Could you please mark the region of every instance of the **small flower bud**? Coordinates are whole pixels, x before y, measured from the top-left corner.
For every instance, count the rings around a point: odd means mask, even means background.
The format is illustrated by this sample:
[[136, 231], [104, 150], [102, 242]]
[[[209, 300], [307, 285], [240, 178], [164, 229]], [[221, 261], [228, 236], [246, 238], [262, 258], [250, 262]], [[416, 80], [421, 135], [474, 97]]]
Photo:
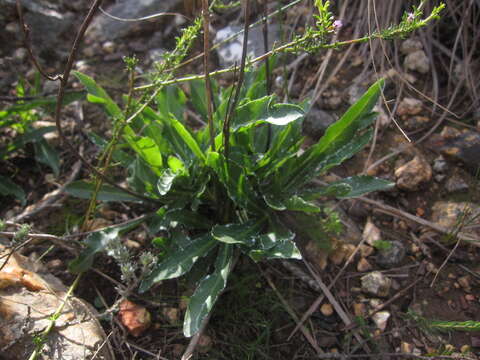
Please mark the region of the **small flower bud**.
[[338, 32], [339, 29], [343, 26], [343, 22], [340, 20], [336, 20], [333, 22], [333, 26], [334, 32]]

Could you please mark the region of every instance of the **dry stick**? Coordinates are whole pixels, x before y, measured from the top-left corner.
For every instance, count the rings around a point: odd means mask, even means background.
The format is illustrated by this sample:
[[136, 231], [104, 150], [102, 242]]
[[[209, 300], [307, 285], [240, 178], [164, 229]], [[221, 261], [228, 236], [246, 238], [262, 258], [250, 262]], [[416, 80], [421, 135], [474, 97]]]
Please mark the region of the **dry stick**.
[[46, 73], [36, 59], [31, 46], [30, 35], [30, 31], [29, 26], [25, 24], [23, 15], [23, 11], [22, 6], [20, 0], [16, 0], [16, 5], [19, 18], [20, 25], [22, 29], [24, 36], [24, 44], [29, 54], [30, 59], [35, 67], [39, 71], [42, 76], [51, 81], [56, 81], [62, 79], [62, 75], [57, 75], [51, 76]]
[[[412, 221], [446, 235], [452, 234], [450, 230], [430, 221], [424, 219], [388, 205], [379, 202], [362, 196], [356, 198], [357, 199], [375, 206], [379, 208], [378, 212], [379, 211], [386, 213], [390, 215], [398, 216]], [[469, 242], [472, 246], [480, 247], [480, 239], [474, 236], [467, 234], [459, 232], [456, 236], [457, 238]]]
[[[308, 112], [312, 109], [315, 102], [319, 99], [323, 92], [326, 88], [328, 86], [329, 82], [341, 67], [337, 65], [330, 75], [328, 80], [325, 83], [322, 81], [334, 51], [333, 49], [328, 49], [325, 59], [322, 62], [317, 72], [315, 77], [313, 79], [317, 78], [317, 79], [313, 94], [310, 109], [309, 107]], [[347, 0], [343, 5], [340, 13], [339, 18], [344, 18], [345, 11], [349, 2]], [[301, 96], [302, 98], [306, 93], [311, 84], [310, 80], [302, 91]], [[352, 46], [349, 46], [346, 53], [343, 57], [344, 60], [348, 55], [347, 55], [351, 50]], [[339, 33], [337, 32], [332, 40], [333, 42], [337, 41]]]
[[203, 25], [204, 29], [204, 52], [203, 61], [205, 77], [206, 98], [207, 104], [208, 119], [208, 123], [210, 138], [210, 145], [213, 151], [215, 151], [215, 131], [213, 121], [212, 96], [213, 96], [212, 92], [211, 83], [209, 72], [209, 52], [208, 50], [210, 46], [209, 41], [209, 28], [210, 28], [208, 0], [202, 0]]
[[[429, 356], [425, 356], [417, 355], [410, 353], [380, 353], [376, 356], [390, 357], [394, 358], [398, 357], [415, 359], [426, 360], [430, 360], [434, 359], [441, 360], [454, 360], [452, 359], [461, 360], [474, 360], [477, 358], [468, 357], [461, 354], [459, 358], [457, 355], [452, 356], [446, 355], [435, 355], [435, 358]], [[356, 359], [372, 358], [372, 354], [362, 354], [350, 355], [335, 353], [324, 353], [326, 354], [317, 355], [316, 359], [337, 359], [341, 360]]]
[[[56, 245], [65, 249], [71, 252], [76, 255], [78, 254], [78, 248], [77, 248], [73, 246], [63, 238], [48, 234], [35, 234], [29, 233], [28, 236], [31, 239], [42, 240], [46, 240], [50, 241]], [[0, 235], [10, 238], [14, 238], [16, 233], [14, 232], [5, 232], [1, 231]]]
[[186, 349], [181, 358], [181, 360], [188, 360], [192, 357], [199, 340], [205, 329], [209, 321], [212, 312], [209, 312], [209, 314], [203, 320], [199, 330], [195, 335], [193, 335]]
[[[333, 306], [335, 310], [347, 327], [351, 326], [352, 322], [348, 315], [337, 301], [326, 285], [323, 282], [321, 278], [314, 270], [306, 260], [303, 261], [312, 275], [318, 283], [324, 293], [332, 306]], [[360, 335], [357, 330], [352, 330], [353, 334], [357, 341], [362, 344], [363, 342], [363, 348], [367, 353], [371, 352], [369, 347], [364, 341]]]
[[65, 183], [59, 188], [45, 195], [47, 197], [44, 201], [39, 203], [35, 208], [30, 210], [26, 209], [20, 214], [13, 217], [10, 221], [17, 222], [22, 220], [27, 217], [30, 217], [34, 215], [43, 210], [58, 200], [62, 196], [64, 192], [66, 187], [73, 181], [74, 181], [80, 172], [81, 166], [81, 161], [77, 161], [73, 166], [73, 170]]
[[102, 3], [102, 0], [95, 0], [81, 26], [74, 40], [63, 74], [52, 78], [42, 70], [34, 56], [29, 45], [29, 33], [28, 28], [23, 22], [23, 15], [21, 7], [20, 0], [17, 0], [17, 9], [22, 26], [24, 29], [24, 40], [26, 45], [29, 50], [29, 54], [34, 65], [41, 74], [50, 80], [60, 80], [60, 84], [57, 96], [55, 111], [55, 121], [58, 133], [62, 143], [67, 145], [68, 148], [94, 173], [107, 183], [122, 191], [127, 193], [135, 197], [150, 202], [157, 203], [159, 202], [134, 192], [119, 185], [105, 176], [84, 158], [71, 142], [68, 142], [63, 132], [60, 121], [62, 105], [63, 100], [70, 73], [81, 41], [88, 27], [91, 22], [96, 11]]
[[[270, 14], [268, 14], [267, 19], [262, 18], [255, 22], [249, 25], [249, 28], [253, 28], [258, 25], [272, 17], [282, 13], [283, 12], [299, 3], [304, 0], [295, 0], [278, 9]], [[216, 49], [222, 45], [227, 43], [231, 40], [235, 39], [238, 36], [244, 32], [244, 28], [228, 37], [222, 41], [215, 43], [209, 50], [210, 52]], [[171, 71], [176, 70], [194, 61], [203, 57], [204, 55], [202, 52], [176, 66], [172, 69], [166, 71]]]
[[[300, 325], [304, 323], [317, 309], [323, 301], [326, 295], [322, 293], [315, 301], [304, 314], [301, 319], [299, 323], [296, 327], [290, 334], [288, 338], [289, 340], [298, 330]], [[352, 261], [359, 250], [366, 240], [366, 238], [362, 238], [362, 239], [355, 249], [345, 262], [343, 266], [328, 286], [329, 291], [335, 284], [338, 280], [343, 274], [348, 266]], [[288, 268], [292, 269], [291, 265], [294, 265], [286, 261], [282, 263]]]
[[399, 291], [387, 301], [375, 307], [369, 314], [370, 317], [374, 315], [376, 313], [387, 307], [389, 305], [405, 294], [408, 290], [416, 285], [421, 281], [424, 279], [421, 277], [416, 280], [412, 283], [407, 286], [403, 289]]
[[248, 42], [249, 25], [250, 9], [250, 0], [246, 0], [245, 4], [244, 15], [245, 22], [244, 29], [244, 34], [242, 48], [242, 54], [240, 67], [239, 72], [239, 76], [234, 95], [232, 104], [228, 109], [226, 118], [224, 122], [223, 130], [224, 140], [224, 150], [225, 158], [228, 159], [229, 146], [230, 124], [232, 117], [233, 119], [234, 112], [239, 100], [241, 90], [243, 83], [244, 78], [246, 61]]
[[[284, 307], [289, 314], [294, 320], [298, 324], [299, 322], [299, 318], [291, 308], [288, 303], [280, 293], [273, 282], [269, 275], [266, 273], [259, 267], [260, 271], [276, 294], [279, 299], [282, 303]], [[317, 353], [318, 354], [323, 354], [324, 352], [319, 346], [308, 330], [302, 325], [300, 325], [300, 329], [307, 340]]]

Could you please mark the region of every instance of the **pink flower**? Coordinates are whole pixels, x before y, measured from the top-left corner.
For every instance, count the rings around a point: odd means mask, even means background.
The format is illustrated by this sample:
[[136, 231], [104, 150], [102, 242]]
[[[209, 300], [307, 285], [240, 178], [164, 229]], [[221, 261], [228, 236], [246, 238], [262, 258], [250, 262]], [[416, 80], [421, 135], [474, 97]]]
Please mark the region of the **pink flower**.
[[343, 22], [340, 20], [335, 20], [333, 23], [333, 28], [336, 33], [343, 25]]
[[415, 20], [415, 15], [412, 13], [408, 13], [407, 16], [407, 21], [409, 22], [413, 22], [414, 18]]

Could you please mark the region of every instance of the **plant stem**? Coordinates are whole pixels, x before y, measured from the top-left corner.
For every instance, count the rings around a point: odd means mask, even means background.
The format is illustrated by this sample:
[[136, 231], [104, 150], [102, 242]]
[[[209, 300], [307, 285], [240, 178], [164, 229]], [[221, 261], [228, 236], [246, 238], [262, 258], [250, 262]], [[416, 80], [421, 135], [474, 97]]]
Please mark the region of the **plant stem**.
[[82, 275], [82, 273], [79, 273], [72, 284], [69, 288], [66, 294], [64, 299], [57, 309], [55, 313], [51, 317], [50, 323], [46, 329], [39, 335], [40, 339], [40, 343], [36, 345], [35, 349], [31, 355], [28, 360], [36, 360], [40, 354], [44, 345], [46, 341], [46, 337], [48, 336], [55, 326], [56, 319], [60, 316], [62, 312], [69, 297], [70, 297], [77, 286]]
[[210, 144], [213, 151], [215, 151], [215, 131], [213, 121], [212, 98], [212, 91], [211, 84], [208, 67], [209, 63], [209, 52], [208, 50], [210, 46], [209, 43], [209, 24], [210, 26], [209, 15], [208, 0], [202, 0], [203, 25], [204, 29], [204, 54], [203, 58], [205, 78], [206, 96], [207, 107], [208, 117], [208, 123], [210, 138]]

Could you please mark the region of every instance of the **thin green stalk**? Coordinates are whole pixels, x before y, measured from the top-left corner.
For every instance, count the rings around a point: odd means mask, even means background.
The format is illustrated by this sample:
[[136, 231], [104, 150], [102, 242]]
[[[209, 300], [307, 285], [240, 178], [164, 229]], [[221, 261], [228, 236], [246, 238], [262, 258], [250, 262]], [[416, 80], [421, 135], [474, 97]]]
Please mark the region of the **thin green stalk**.
[[47, 339], [46, 339], [50, 332], [54, 329], [56, 321], [60, 316], [62, 312], [69, 297], [70, 297], [77, 286], [82, 275], [82, 273], [79, 273], [72, 284], [69, 288], [66, 294], [64, 299], [57, 309], [55, 313], [50, 317], [51, 320], [48, 326], [38, 337], [38, 341], [35, 349], [30, 356], [28, 360], [36, 360], [40, 354]]
[[206, 96], [207, 107], [208, 117], [208, 123], [210, 138], [210, 145], [213, 151], [215, 151], [215, 131], [213, 121], [212, 98], [212, 91], [211, 84], [208, 67], [209, 63], [209, 24], [210, 26], [209, 15], [208, 0], [202, 0], [203, 23], [204, 31], [204, 55], [203, 57], [205, 78]]

